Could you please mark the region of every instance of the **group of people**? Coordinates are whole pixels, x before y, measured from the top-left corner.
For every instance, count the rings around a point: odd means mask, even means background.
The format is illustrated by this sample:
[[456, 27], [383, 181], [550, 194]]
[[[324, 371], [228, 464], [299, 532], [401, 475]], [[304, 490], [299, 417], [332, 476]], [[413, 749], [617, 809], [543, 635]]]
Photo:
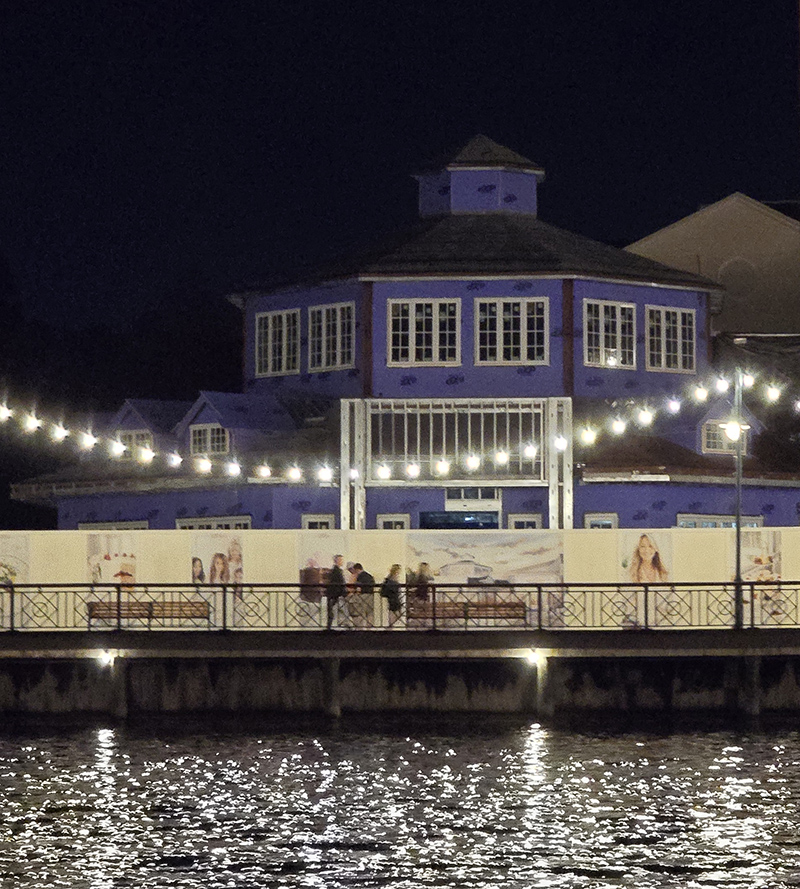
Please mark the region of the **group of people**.
[[227, 553], [223, 552], [217, 552], [212, 555], [207, 579], [202, 559], [196, 557], [192, 557], [192, 583], [197, 584], [233, 584], [239, 592], [244, 579], [242, 545], [236, 537], [230, 540]]
[[[366, 571], [360, 562], [351, 563], [345, 568], [343, 555], [335, 554], [325, 588], [325, 595], [327, 603], [327, 629], [332, 630], [337, 613], [344, 603], [349, 620], [354, 628], [362, 628], [370, 625], [370, 617], [374, 602], [375, 581], [373, 575]], [[389, 613], [389, 626], [393, 627], [401, 616], [403, 603], [402, 598], [403, 582], [401, 578], [401, 564], [394, 563], [380, 585], [379, 593], [386, 600]], [[404, 583], [410, 594], [424, 601], [428, 601], [433, 591], [433, 573], [428, 563], [421, 562], [416, 572], [408, 572]], [[350, 574], [349, 580], [345, 578], [345, 569]]]

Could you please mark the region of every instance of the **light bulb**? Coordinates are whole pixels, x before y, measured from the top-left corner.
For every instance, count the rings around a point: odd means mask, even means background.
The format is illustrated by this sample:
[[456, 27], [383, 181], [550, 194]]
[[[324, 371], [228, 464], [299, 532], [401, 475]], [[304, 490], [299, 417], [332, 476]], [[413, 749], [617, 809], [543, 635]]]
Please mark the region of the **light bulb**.
[[172, 453], [167, 457], [169, 465], [173, 467], [177, 467], [181, 465], [183, 459], [180, 454], [176, 453]]
[[60, 442], [64, 440], [69, 435], [69, 431], [63, 425], [59, 424], [54, 426], [51, 434], [53, 439]]
[[0, 407], [0, 421], [4, 422], [10, 418], [13, 414], [13, 412], [7, 405], [3, 404]]
[[440, 475], [447, 475], [450, 470], [450, 463], [444, 459], [440, 459], [435, 465], [436, 472]]
[[391, 478], [391, 469], [387, 464], [382, 464], [377, 467], [376, 472], [377, 477], [382, 480], [387, 480]]
[[639, 411], [638, 415], [638, 419], [639, 423], [643, 426], [648, 426], [652, 424], [654, 417], [653, 412], [646, 408], [644, 408]]
[[627, 425], [623, 419], [619, 418], [615, 418], [612, 423], [612, 431], [617, 435], [621, 435], [626, 431]]
[[234, 477], [238, 477], [241, 473], [241, 465], [236, 461], [229, 461], [226, 465], [226, 471], [229, 476]]
[[586, 428], [582, 429], [580, 434], [581, 440], [584, 444], [591, 445], [595, 443], [597, 436], [597, 432], [593, 429], [589, 427], [584, 427]]
[[208, 458], [202, 457], [204, 458], [199, 458], [196, 462], [196, 467], [197, 471], [205, 474], [210, 472], [212, 468], [212, 462]]
[[532, 459], [536, 457], [537, 451], [537, 447], [532, 444], [528, 444], [524, 449], [524, 456], [527, 458]]
[[766, 391], [765, 392], [767, 400], [771, 402], [776, 402], [780, 397], [781, 393], [780, 388], [773, 384], [766, 387]]
[[415, 463], [411, 463], [407, 465], [405, 470], [408, 477], [411, 478], [418, 478], [420, 474], [420, 466]]
[[266, 464], [262, 464], [257, 467], [256, 473], [259, 477], [265, 479], [271, 477], [272, 473], [270, 466]]
[[318, 470], [317, 475], [318, 480], [322, 482], [328, 482], [332, 481], [333, 477], [333, 470], [328, 466], [323, 466]]
[[681, 409], [681, 402], [676, 398], [672, 398], [667, 402], [667, 407], [671, 414], [675, 414], [679, 413]]
[[292, 481], [300, 481], [302, 478], [302, 470], [297, 466], [293, 466], [288, 469], [287, 474], [288, 478]]
[[726, 379], [722, 378], [718, 378], [715, 382], [715, 387], [718, 393], [724, 393], [728, 391], [729, 387], [729, 383]]
[[480, 458], [476, 455], [469, 455], [466, 459], [466, 466], [469, 471], [474, 471], [480, 468], [481, 462]]
[[30, 432], [34, 432], [40, 428], [42, 424], [42, 420], [36, 417], [35, 414], [30, 414], [25, 417], [24, 423], [24, 427], [26, 431]]
[[562, 435], [557, 435], [554, 440], [554, 446], [558, 451], [563, 452], [567, 449], [568, 445], [568, 440]]
[[694, 395], [695, 399], [699, 402], [705, 402], [708, 397], [708, 391], [705, 387], [701, 386], [697, 386], [694, 391]]
[[509, 455], [505, 450], [501, 450], [495, 453], [495, 461], [497, 465], [504, 466], [508, 465], [509, 461]]

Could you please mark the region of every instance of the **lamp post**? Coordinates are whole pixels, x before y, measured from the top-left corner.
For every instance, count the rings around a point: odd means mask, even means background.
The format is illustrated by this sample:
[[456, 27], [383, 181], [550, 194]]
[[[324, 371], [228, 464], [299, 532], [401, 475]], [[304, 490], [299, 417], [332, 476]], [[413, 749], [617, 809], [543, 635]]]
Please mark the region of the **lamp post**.
[[734, 605], [735, 629], [742, 629], [744, 624], [744, 606], [741, 567], [741, 529], [742, 495], [742, 450], [743, 442], [742, 401], [743, 371], [738, 367], [735, 372], [734, 403], [735, 422], [737, 429], [737, 434], [735, 442], [735, 565], [734, 592]]

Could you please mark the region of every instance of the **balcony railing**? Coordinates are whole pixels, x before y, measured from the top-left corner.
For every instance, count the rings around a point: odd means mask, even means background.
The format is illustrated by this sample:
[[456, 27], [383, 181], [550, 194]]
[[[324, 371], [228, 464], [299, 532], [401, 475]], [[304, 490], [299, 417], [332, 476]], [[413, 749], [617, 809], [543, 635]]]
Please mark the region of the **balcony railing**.
[[[494, 630], [677, 630], [733, 628], [735, 616], [734, 583], [707, 583], [703, 584], [554, 584], [473, 586], [432, 585], [425, 599], [417, 597], [415, 588], [401, 589], [400, 610], [390, 611], [388, 600], [378, 594], [352, 593], [336, 601], [327, 600], [323, 587], [294, 584], [200, 585], [140, 584], [132, 585], [107, 585], [93, 584], [0, 586], [0, 632], [146, 630], [245, 631], [326, 630], [330, 608], [331, 628], [358, 631], [444, 630], [453, 631]], [[744, 621], [745, 627], [800, 627], [800, 582], [743, 583]]]

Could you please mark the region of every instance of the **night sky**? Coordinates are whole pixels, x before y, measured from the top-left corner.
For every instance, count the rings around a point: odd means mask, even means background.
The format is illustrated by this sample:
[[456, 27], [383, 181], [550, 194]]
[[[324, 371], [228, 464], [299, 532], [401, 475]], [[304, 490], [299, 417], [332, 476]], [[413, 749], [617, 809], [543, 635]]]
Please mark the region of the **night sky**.
[[562, 0], [471, 4], [443, 2], [200, 2], [5, 0], [0, 15], [0, 292], [6, 319], [4, 373], [9, 388], [62, 399], [69, 408], [110, 405], [122, 395], [190, 397], [196, 389], [238, 385], [238, 314], [220, 298], [228, 289], [365, 241], [414, 219], [416, 194], [410, 175], [422, 161], [457, 147], [479, 131], [546, 167], [547, 178], [540, 192], [540, 214], [547, 222], [621, 246], [736, 190], [764, 200], [800, 197], [800, 115], [798, 111], [798, 0], [670, 2]]

